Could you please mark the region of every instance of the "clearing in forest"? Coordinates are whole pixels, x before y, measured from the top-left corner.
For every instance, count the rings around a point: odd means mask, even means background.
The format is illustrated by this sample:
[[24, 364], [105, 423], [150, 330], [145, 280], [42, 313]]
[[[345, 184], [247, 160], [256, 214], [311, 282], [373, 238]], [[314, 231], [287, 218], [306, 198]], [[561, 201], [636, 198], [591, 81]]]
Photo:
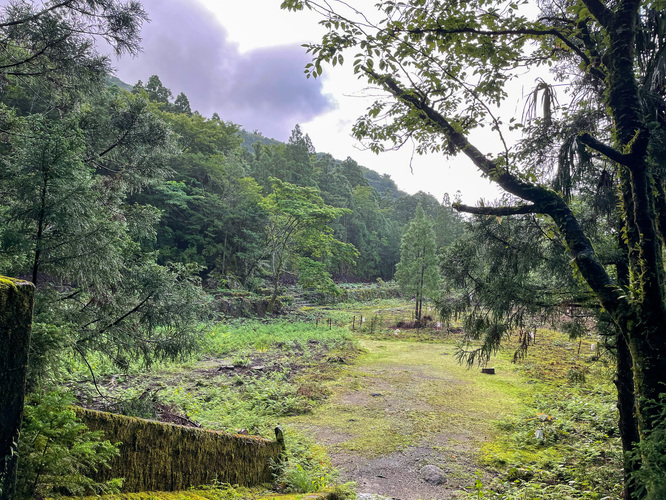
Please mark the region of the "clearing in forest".
[[467, 369], [455, 360], [453, 343], [422, 343], [411, 341], [389, 341], [363, 340], [362, 345], [367, 351], [330, 383], [332, 395], [326, 404], [316, 409], [313, 414], [291, 417], [284, 420], [285, 424], [314, 435], [316, 440], [327, 447], [334, 465], [339, 468], [342, 480], [356, 481], [359, 493], [374, 493], [405, 500], [450, 498], [453, 492], [470, 485], [478, 468], [478, 455], [481, 445], [492, 437], [495, 421], [517, 410], [520, 404], [519, 392], [524, 384], [515, 373], [515, 366], [505, 361], [498, 361], [495, 375], [483, 375], [478, 368]]

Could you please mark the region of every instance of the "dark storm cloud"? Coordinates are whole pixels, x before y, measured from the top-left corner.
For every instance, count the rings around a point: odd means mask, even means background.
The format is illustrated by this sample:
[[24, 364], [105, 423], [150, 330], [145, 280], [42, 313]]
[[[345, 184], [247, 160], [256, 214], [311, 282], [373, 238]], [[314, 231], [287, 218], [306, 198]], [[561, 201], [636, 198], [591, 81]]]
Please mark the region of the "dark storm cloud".
[[227, 32], [205, 8], [189, 0], [143, 0], [143, 5], [152, 21], [143, 28], [143, 53], [136, 58], [125, 57], [115, 62], [118, 77], [130, 84], [146, 80], [153, 74], [158, 74], [164, 85], [177, 94], [182, 91], [187, 95], [193, 108], [208, 117], [216, 111], [222, 119], [238, 123], [248, 130], [259, 130], [266, 136], [286, 140], [295, 123], [305, 122], [331, 109], [333, 104], [322, 94], [322, 81], [304, 78], [303, 67], [309, 60], [301, 46], [287, 46], [266, 48], [240, 54], [236, 45], [229, 41]]

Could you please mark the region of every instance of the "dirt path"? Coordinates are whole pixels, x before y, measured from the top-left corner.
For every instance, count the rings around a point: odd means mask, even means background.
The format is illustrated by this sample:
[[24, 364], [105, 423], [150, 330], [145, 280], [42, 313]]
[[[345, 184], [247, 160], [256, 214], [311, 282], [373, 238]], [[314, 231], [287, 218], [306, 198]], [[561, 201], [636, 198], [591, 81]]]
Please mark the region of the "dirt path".
[[[366, 341], [362, 344], [367, 351], [331, 387], [333, 394], [328, 403], [313, 414], [290, 418], [285, 424], [307, 432], [327, 448], [344, 481], [356, 481], [359, 493], [378, 494], [402, 500], [454, 499], [456, 491], [473, 484], [480, 446], [493, 433], [491, 422], [516, 407], [519, 383], [511, 365], [501, 366], [497, 375], [481, 375], [478, 369], [468, 370], [455, 362], [452, 344], [432, 344], [392, 341]], [[427, 471], [432, 475], [426, 481]]]

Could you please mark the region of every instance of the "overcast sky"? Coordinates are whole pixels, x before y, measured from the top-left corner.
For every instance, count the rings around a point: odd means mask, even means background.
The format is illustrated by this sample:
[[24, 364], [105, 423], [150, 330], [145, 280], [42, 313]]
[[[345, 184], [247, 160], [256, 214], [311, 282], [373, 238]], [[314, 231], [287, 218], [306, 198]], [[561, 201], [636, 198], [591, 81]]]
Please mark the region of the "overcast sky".
[[353, 123], [371, 102], [367, 90], [352, 74], [351, 66], [340, 68], [326, 68], [324, 78], [307, 80], [302, 70], [309, 59], [301, 43], [318, 40], [321, 31], [313, 14], [307, 12], [291, 13], [279, 10], [280, 0], [141, 0], [152, 21], [143, 28], [143, 53], [135, 58], [126, 57], [113, 61], [117, 76], [130, 85], [156, 74], [175, 96], [182, 91], [187, 95], [193, 108], [208, 117], [217, 112], [223, 120], [237, 123], [249, 131], [258, 130], [266, 136], [286, 141], [296, 122], [309, 134], [318, 152], [328, 152], [340, 160], [350, 156], [364, 166], [390, 175], [402, 190], [412, 193], [421, 190], [432, 194], [440, 200], [446, 191], [452, 195], [460, 189], [465, 203], [475, 203], [479, 198], [494, 199], [498, 192], [488, 181], [480, 179], [472, 165], [463, 158], [447, 160], [440, 156], [412, 157], [411, 150], [384, 153], [378, 156], [366, 151], [350, 136]]

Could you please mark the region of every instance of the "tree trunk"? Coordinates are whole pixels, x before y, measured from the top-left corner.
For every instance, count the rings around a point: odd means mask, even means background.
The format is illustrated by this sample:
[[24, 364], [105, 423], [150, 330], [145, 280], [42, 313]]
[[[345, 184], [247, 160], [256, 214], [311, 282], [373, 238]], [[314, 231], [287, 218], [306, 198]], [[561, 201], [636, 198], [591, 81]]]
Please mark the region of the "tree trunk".
[[419, 315], [419, 294], [417, 293], [415, 297], [415, 307], [414, 316], [415, 322], [418, 322], [420, 318]]
[[638, 428], [641, 439], [643, 439], [646, 431], [652, 430], [661, 419], [661, 412], [654, 403], [658, 402], [661, 396], [666, 390], [666, 341], [663, 337], [663, 327], [655, 324], [653, 328], [644, 328], [640, 335], [634, 334], [628, 341], [633, 363], [634, 387], [638, 417]]
[[277, 261], [274, 253], [273, 258], [273, 271], [274, 275], [273, 284], [273, 291], [267, 307], [267, 311], [270, 315], [273, 311], [274, 307], [279, 291], [279, 282], [282, 270], [282, 257], [280, 256], [277, 257]]
[[45, 223], [46, 213], [46, 200], [49, 182], [50, 179], [48, 169], [43, 168], [43, 179], [40, 197], [40, 208], [37, 221], [38, 227], [35, 244], [35, 250], [32, 269], [32, 282], [35, 286], [37, 283], [42, 247], [43, 232]]
[[[631, 355], [626, 339], [622, 332], [617, 329], [616, 340], [616, 374], [614, 382], [617, 389], [617, 404], [619, 415], [618, 427], [623, 447], [623, 473], [624, 479], [623, 494], [624, 500], [637, 500], [641, 498], [641, 489], [635, 482], [631, 480], [632, 476], [640, 467], [639, 461], [631, 459], [631, 455], [640, 439], [637, 421], [633, 371]], [[627, 242], [633, 240], [629, 235], [625, 241], [621, 227], [619, 227], [617, 240], [618, 246], [622, 252], [622, 257], [616, 262], [616, 271], [619, 285], [626, 290], [629, 286], [630, 274], [628, 265], [629, 249]], [[623, 195], [623, 203], [627, 202], [627, 197]]]
[[0, 277], [0, 343], [3, 347], [0, 352], [0, 404], [0, 500], [6, 500], [12, 496], [15, 482], [18, 440], [23, 411], [28, 357], [30, 342], [34, 293], [34, 287], [31, 283]]
[[640, 468], [640, 462], [636, 460], [631, 460], [630, 455], [640, 438], [638, 432], [634, 391], [634, 385], [631, 356], [624, 336], [620, 333], [617, 337], [616, 355], [617, 371], [614, 382], [617, 388], [618, 400], [619, 422], [618, 426], [623, 448], [624, 482], [624, 500], [640, 500], [640, 490], [631, 478], [632, 474]]

